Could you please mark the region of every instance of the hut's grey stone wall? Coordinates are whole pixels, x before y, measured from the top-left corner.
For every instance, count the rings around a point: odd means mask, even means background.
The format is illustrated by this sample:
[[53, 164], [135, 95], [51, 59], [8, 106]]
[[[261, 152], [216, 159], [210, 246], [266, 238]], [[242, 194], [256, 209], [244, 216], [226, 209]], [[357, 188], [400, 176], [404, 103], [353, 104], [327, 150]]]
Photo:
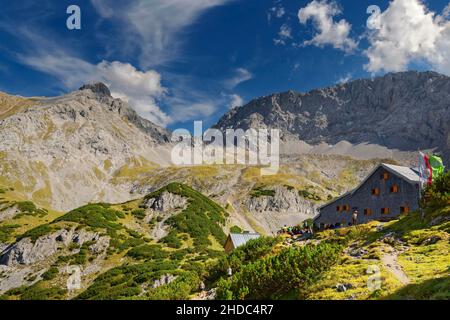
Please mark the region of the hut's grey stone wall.
[[[358, 223], [365, 223], [374, 220], [386, 221], [398, 217], [401, 213], [401, 207], [407, 207], [411, 213], [419, 208], [419, 197], [420, 189], [419, 184], [414, 184], [395, 174], [388, 171], [384, 168], [380, 167], [354, 192], [348, 194], [325, 206], [320, 209], [320, 214], [315, 220], [316, 226], [320, 227], [336, 225], [347, 226], [352, 223], [352, 216], [355, 209], [359, 212], [358, 219]], [[349, 210], [338, 212], [337, 206], [348, 206]], [[390, 174], [388, 180], [382, 180], [382, 174], [386, 172]], [[398, 193], [391, 192], [391, 186], [398, 185]], [[378, 196], [372, 194], [373, 188], [379, 188], [380, 192]], [[389, 208], [390, 214], [382, 214], [382, 208]], [[371, 209], [373, 214], [369, 215], [365, 214], [365, 209]]]

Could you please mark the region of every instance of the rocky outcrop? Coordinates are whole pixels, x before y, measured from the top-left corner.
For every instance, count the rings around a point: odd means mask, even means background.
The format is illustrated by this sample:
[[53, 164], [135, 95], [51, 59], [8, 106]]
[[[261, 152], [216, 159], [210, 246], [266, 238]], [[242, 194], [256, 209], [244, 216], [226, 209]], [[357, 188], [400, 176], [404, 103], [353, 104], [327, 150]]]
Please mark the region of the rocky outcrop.
[[30, 238], [26, 238], [22, 239], [10, 246], [5, 250], [0, 258], [0, 264], [8, 266], [28, 265], [32, 265], [38, 262], [45, 260], [58, 252], [58, 251], [67, 247], [72, 243], [82, 246], [86, 242], [95, 242], [88, 247], [90, 251], [95, 254], [99, 254], [105, 251], [109, 246], [110, 237], [106, 236], [100, 237], [99, 233], [85, 230], [76, 230], [78, 231], [62, 229], [50, 234], [39, 237], [34, 243]]
[[17, 208], [17, 206], [12, 206], [14, 207], [5, 208], [0, 210], [0, 222], [13, 218], [20, 212]]
[[0, 275], [5, 275], [4, 277], [0, 277], [0, 294], [1, 294], [13, 288], [17, 288], [22, 286], [27, 282], [26, 278], [32, 273], [32, 268], [28, 267], [17, 269], [19, 268], [5, 266], [0, 264]]
[[166, 212], [184, 209], [187, 204], [187, 199], [178, 195], [166, 191], [157, 197], [151, 198], [145, 203], [146, 207], [155, 211], [162, 212]]
[[274, 196], [270, 196], [250, 197], [247, 203], [249, 211], [254, 212], [266, 212], [295, 213], [315, 216], [317, 207], [310, 202], [301, 197], [296, 189], [289, 189], [285, 187], [276, 186], [272, 188], [274, 192]]
[[156, 220], [156, 224], [152, 229], [150, 233], [151, 238], [158, 241], [168, 234], [169, 226], [165, 223], [169, 218], [186, 208], [188, 201], [187, 199], [181, 196], [165, 191], [156, 197], [148, 199], [144, 204], [149, 209], [149, 213], [144, 220], [147, 224], [152, 220]]
[[99, 96], [106, 97], [112, 97], [109, 89], [105, 84], [101, 83], [95, 83], [91, 84], [86, 84], [79, 88], [80, 91], [87, 90], [91, 90], [91, 91]]
[[297, 190], [284, 187], [276, 186], [270, 189], [274, 191], [274, 196], [266, 196], [250, 197], [247, 201], [247, 209], [263, 229], [275, 233], [284, 225], [294, 226], [310, 218], [313, 218], [317, 213], [317, 206], [312, 202], [300, 197]]
[[90, 246], [89, 245], [89, 249], [92, 254], [97, 255], [104, 253], [108, 248], [110, 244], [110, 237], [106, 236], [105, 236], [98, 238], [98, 239], [95, 243]]
[[51, 256], [57, 252], [60, 243], [57, 239], [62, 233], [66, 233], [68, 230], [62, 230], [55, 233], [41, 237], [34, 242], [29, 238], [22, 239], [8, 248], [0, 259], [0, 263], [8, 266], [21, 265], [30, 265], [43, 260]]
[[5, 243], [0, 243], [0, 256], [2, 255], [4, 251], [8, 248], [8, 245]]
[[[280, 130], [283, 141], [301, 141], [310, 145], [305, 147], [311, 148], [316, 145], [327, 144], [335, 145], [345, 140], [352, 145], [367, 144], [372, 145], [371, 149], [382, 147], [405, 151], [414, 151], [434, 148], [444, 153], [450, 160], [450, 130], [448, 126], [450, 119], [450, 78], [433, 72], [405, 72], [389, 74], [373, 79], [358, 80], [328, 88], [311, 91], [307, 93], [288, 92], [271, 95], [257, 99], [242, 107], [234, 108], [221, 118], [215, 127], [224, 130], [228, 128], [241, 128], [245, 130], [249, 128], [275, 128]], [[316, 148], [316, 153], [321, 151]]]
[[152, 288], [155, 289], [161, 286], [169, 284], [175, 280], [176, 280], [177, 276], [172, 275], [168, 274], [164, 274], [166, 275], [162, 275], [160, 279], [155, 280], [153, 284], [152, 283]]
[[80, 246], [82, 246], [85, 242], [89, 242], [96, 241], [100, 238], [99, 234], [100, 233], [82, 230], [78, 232], [76, 232], [73, 236], [72, 241]]

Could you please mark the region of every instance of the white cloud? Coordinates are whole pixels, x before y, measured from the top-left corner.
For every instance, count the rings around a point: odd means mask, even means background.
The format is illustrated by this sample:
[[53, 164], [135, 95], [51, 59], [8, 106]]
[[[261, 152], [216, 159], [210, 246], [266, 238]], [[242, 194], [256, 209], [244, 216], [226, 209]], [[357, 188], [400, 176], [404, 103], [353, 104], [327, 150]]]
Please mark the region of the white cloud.
[[305, 7], [300, 9], [298, 13], [298, 17], [301, 24], [306, 25], [311, 20], [317, 32], [312, 39], [304, 42], [303, 45], [312, 45], [322, 47], [326, 45], [330, 45], [337, 49], [350, 52], [357, 48], [357, 43], [349, 37], [352, 26], [344, 18], [338, 22], [334, 21], [335, 16], [339, 16], [342, 12], [338, 5], [333, 1], [330, 2], [326, 0], [314, 0]]
[[161, 85], [161, 75], [155, 71], [151, 70], [144, 72], [137, 70], [135, 67], [128, 63], [102, 61], [96, 67], [101, 78], [109, 82], [112, 91], [116, 91], [131, 96], [150, 95], [156, 97], [160, 96], [166, 91]]
[[30, 55], [18, 55], [21, 62], [40, 71], [54, 76], [61, 81], [66, 88], [73, 89], [84, 83], [85, 80], [89, 81], [95, 72], [95, 66], [83, 60], [68, 55], [63, 52], [56, 51], [48, 54], [41, 53]]
[[347, 73], [347, 74], [339, 79], [338, 79], [337, 83], [340, 84], [344, 84], [350, 81], [353, 77], [351, 73]]
[[234, 71], [234, 75], [229, 79], [225, 81], [225, 85], [230, 89], [232, 89], [244, 82], [251, 80], [253, 76], [251, 72], [244, 68], [239, 68]]
[[444, 9], [442, 14], [443, 18], [450, 18], [450, 2]]
[[286, 24], [283, 24], [280, 28], [280, 30], [278, 34], [282, 39], [285, 39], [292, 38], [292, 30], [290, 26]]
[[[165, 127], [169, 124], [173, 123], [174, 121], [173, 117], [162, 111], [151, 96], [148, 96], [143, 98], [129, 97], [128, 103], [132, 106], [135, 111], [142, 117], [149, 120], [154, 123], [160, 126]], [[117, 93], [112, 93], [113, 96], [120, 98], [120, 95], [117, 95]]]
[[166, 90], [161, 84], [161, 76], [157, 72], [152, 70], [145, 72], [140, 71], [128, 63], [114, 62], [103, 61], [95, 65], [78, 58], [72, 57], [63, 52], [55, 52], [52, 54], [46, 54], [20, 57], [22, 62], [38, 70], [52, 75], [61, 80], [66, 88], [73, 90], [85, 83], [101, 81], [108, 85], [114, 97], [122, 99], [127, 102], [143, 117], [159, 125], [166, 126], [172, 119], [157, 106], [156, 99], [162, 97]]
[[110, 7], [108, 3], [107, 3], [103, 0], [91, 0], [91, 2], [94, 7], [99, 14], [104, 18], [110, 18], [114, 15], [114, 11], [112, 7]]
[[212, 101], [203, 102], [199, 103], [189, 103], [185, 101], [180, 100], [178, 105], [176, 104], [171, 107], [177, 111], [172, 114], [172, 122], [186, 122], [192, 120], [201, 120], [212, 115], [217, 109], [216, 103]]
[[[85, 83], [101, 81], [107, 84], [110, 88], [113, 96], [125, 100], [143, 117], [159, 125], [164, 126], [180, 121], [187, 121], [209, 116], [214, 113], [223, 102], [192, 87], [191, 77], [167, 73], [165, 77], [171, 85], [170, 90], [162, 86], [161, 80], [162, 76], [153, 69], [139, 69], [130, 64], [117, 61], [104, 61], [94, 64], [73, 55], [62, 47], [57, 42], [51, 41], [32, 30], [23, 28], [19, 29], [9, 30], [27, 41], [29, 48], [23, 53], [17, 55], [19, 62], [56, 77], [67, 90], [75, 90]], [[237, 69], [232, 81], [235, 86], [248, 78], [252, 75], [245, 69]], [[166, 107], [160, 108], [162, 101]]]
[[279, 32], [278, 33], [278, 38], [276, 38], [273, 40], [276, 45], [285, 45], [287, 40], [292, 39], [292, 28], [287, 24], [283, 24], [280, 28]]
[[244, 101], [242, 97], [241, 96], [236, 94], [232, 94], [231, 96], [230, 94], [230, 101], [229, 108], [237, 107], [242, 106], [244, 105]]
[[279, 19], [283, 17], [286, 13], [286, 11], [284, 7], [282, 6], [276, 6], [271, 8], [270, 8], [268, 16], [268, 20], [270, 21], [272, 17], [273, 16]]
[[428, 10], [424, 3], [420, 0], [393, 0], [385, 11], [381, 13], [380, 20], [380, 29], [374, 31], [369, 37], [370, 46], [365, 52], [370, 62], [365, 67], [368, 72], [389, 71], [399, 71], [406, 70], [411, 62], [425, 62], [429, 64], [438, 71], [448, 74], [450, 74], [450, 24], [447, 19], [449, 12], [449, 6], [445, 9], [441, 17]]
[[[90, 0], [103, 18], [109, 18], [122, 26], [122, 30], [119, 34], [126, 55], [132, 54], [137, 56], [141, 69], [146, 70], [156, 65], [162, 65], [179, 58], [179, 53], [191, 25], [197, 21], [202, 14], [215, 7], [227, 4], [235, 0], [131, 0], [127, 2], [113, 2], [106, 0]], [[183, 122], [209, 116], [217, 110], [219, 103], [216, 98], [199, 91], [192, 86], [192, 81], [184, 81], [189, 77], [165, 73], [165, 79], [171, 78], [169, 81], [171, 85], [167, 95], [163, 95], [163, 101], [169, 106], [167, 112], [170, 116], [166, 117], [165, 113], [159, 115], [160, 123], [166, 123]], [[251, 78], [251, 74], [246, 69], [237, 69], [234, 77], [224, 84], [232, 88]], [[137, 109], [141, 104], [135, 102]]]
[[[66, 88], [70, 90], [78, 89], [82, 84], [101, 81], [109, 86], [112, 96], [128, 102], [138, 114], [156, 124], [164, 126], [178, 122], [186, 122], [192, 120], [199, 120], [212, 115], [220, 105], [224, 104], [223, 98], [212, 99], [208, 96], [190, 88], [186, 83], [189, 77], [176, 84], [169, 90], [163, 87], [161, 83], [161, 76], [158, 72], [151, 70], [144, 72], [137, 69], [129, 63], [103, 61], [97, 64], [91, 64], [79, 58], [70, 57], [67, 53], [55, 50], [52, 55], [38, 54], [20, 57], [21, 62], [38, 70], [54, 76], [61, 81]], [[159, 100], [163, 100], [170, 106], [167, 112], [163, 111], [158, 105]], [[236, 72], [243, 77], [247, 73], [243, 70]], [[184, 77], [176, 76], [179, 81]]]
[[160, 74], [152, 70], [145, 72], [140, 71], [130, 64], [118, 62], [110, 62], [104, 61], [95, 66], [97, 71], [95, 77], [97, 80], [99, 78], [109, 86], [113, 96], [124, 99], [142, 116], [160, 125], [165, 126], [173, 120], [157, 106], [156, 99], [161, 98], [166, 91], [166, 89], [162, 87]]
[[[170, 90], [163, 87], [161, 83], [161, 75], [150, 66], [163, 64], [179, 57], [179, 47], [185, 39], [191, 25], [197, 21], [201, 15], [211, 8], [226, 4], [236, 0], [135, 0], [123, 1], [91, 0], [92, 5], [103, 19], [110, 19], [115, 24], [110, 34], [94, 33], [107, 51], [107, 56], [130, 57], [138, 60], [139, 69], [128, 63], [116, 61], [91, 62], [82, 58], [83, 48], [72, 46], [63, 39], [58, 38], [50, 29], [43, 30], [41, 25], [34, 21], [29, 21], [26, 26], [18, 26], [8, 21], [0, 21], [0, 29], [21, 41], [23, 48], [20, 53], [15, 53], [19, 62], [56, 77], [66, 89], [73, 90], [88, 82], [102, 81], [110, 87], [113, 95], [126, 100], [142, 116], [156, 123], [164, 126], [180, 120], [185, 121], [211, 115], [218, 107], [228, 103], [210, 94], [210, 90], [215, 86], [223, 88], [224, 81], [211, 81], [209, 89], [199, 90], [194, 86], [199, 80], [189, 76], [164, 72], [165, 83], [170, 83]], [[251, 73], [244, 69], [238, 69], [229, 83], [233, 87], [252, 78]]]
[[140, 66], [145, 68], [166, 63], [176, 57], [181, 43], [188, 27], [194, 23], [201, 15], [209, 9], [225, 4], [234, 0], [135, 0], [127, 2], [126, 6], [119, 2], [113, 2], [106, 0], [91, 0], [92, 3], [102, 17], [114, 19], [118, 23], [123, 23], [123, 31], [121, 37], [122, 42], [133, 48], [137, 48], [139, 55]]

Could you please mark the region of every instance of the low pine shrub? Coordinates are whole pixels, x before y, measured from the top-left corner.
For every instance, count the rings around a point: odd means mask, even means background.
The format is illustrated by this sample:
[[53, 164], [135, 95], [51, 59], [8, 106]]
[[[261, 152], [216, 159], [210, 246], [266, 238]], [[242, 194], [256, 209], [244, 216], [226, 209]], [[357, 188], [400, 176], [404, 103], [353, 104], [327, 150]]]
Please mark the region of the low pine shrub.
[[218, 288], [218, 299], [279, 299], [295, 288], [301, 292], [318, 280], [324, 272], [337, 262], [339, 254], [341, 251], [341, 246], [334, 244], [329, 244], [324, 242], [316, 246], [307, 246], [300, 248], [287, 248], [278, 253], [245, 265], [236, 273], [231, 278], [219, 280], [217, 284]]

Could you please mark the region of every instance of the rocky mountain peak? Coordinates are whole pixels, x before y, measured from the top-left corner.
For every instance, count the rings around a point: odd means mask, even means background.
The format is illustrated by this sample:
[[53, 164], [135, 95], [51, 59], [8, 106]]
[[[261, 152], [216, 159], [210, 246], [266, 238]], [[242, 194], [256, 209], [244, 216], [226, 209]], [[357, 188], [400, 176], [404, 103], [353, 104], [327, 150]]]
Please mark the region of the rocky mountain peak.
[[290, 91], [271, 95], [254, 100], [242, 107], [231, 110], [221, 118], [215, 127], [220, 129], [237, 128], [245, 129], [252, 128], [270, 128], [279, 129], [282, 137], [286, 139], [305, 142], [310, 145], [329, 144], [334, 145], [346, 140], [354, 145], [366, 143], [385, 147], [392, 150], [411, 151], [433, 149], [444, 154], [450, 160], [450, 131], [448, 127], [450, 120], [450, 77], [433, 72], [426, 72], [408, 71], [410, 72], [390, 73], [380, 77], [358, 80], [304, 93]]
[[165, 129], [141, 117], [125, 102], [110, 96], [110, 92], [106, 85], [98, 83], [83, 86], [78, 90], [58, 97], [38, 98], [28, 98], [0, 97], [0, 178], [1, 185], [16, 185], [16, 181], [28, 181], [28, 186], [14, 189], [26, 197], [38, 191], [42, 196], [38, 203], [63, 211], [91, 201], [98, 196], [102, 199], [112, 199], [128, 200], [130, 195], [123, 191], [114, 180], [116, 172], [133, 172], [134, 166], [143, 166], [150, 169], [158, 166], [168, 164], [170, 160], [170, 133]]
[[99, 82], [98, 83], [86, 84], [79, 88], [80, 91], [86, 90], [90, 90], [94, 93], [101, 96], [107, 97], [111, 97], [111, 93], [109, 87], [104, 84], [105, 83]]

